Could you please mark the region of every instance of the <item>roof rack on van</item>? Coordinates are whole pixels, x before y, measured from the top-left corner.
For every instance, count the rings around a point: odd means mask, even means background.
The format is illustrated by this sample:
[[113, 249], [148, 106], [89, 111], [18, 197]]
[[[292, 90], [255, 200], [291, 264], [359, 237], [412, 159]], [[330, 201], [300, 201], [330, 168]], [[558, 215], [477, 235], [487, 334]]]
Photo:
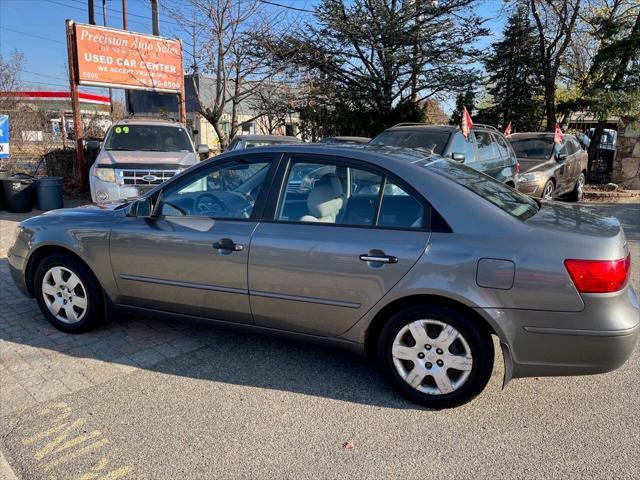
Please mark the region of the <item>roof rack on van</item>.
[[400, 123], [393, 125], [393, 127], [406, 126], [418, 126], [427, 125], [426, 123], [418, 122], [403, 122], [405, 123]]

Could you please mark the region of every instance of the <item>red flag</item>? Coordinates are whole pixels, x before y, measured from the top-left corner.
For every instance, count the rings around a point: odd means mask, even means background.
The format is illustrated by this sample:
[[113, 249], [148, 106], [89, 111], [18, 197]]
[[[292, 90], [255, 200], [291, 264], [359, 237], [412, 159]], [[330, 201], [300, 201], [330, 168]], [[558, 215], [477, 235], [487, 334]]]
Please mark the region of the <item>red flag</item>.
[[512, 124], [510, 121], [509, 123], [505, 129], [504, 134], [507, 137], [511, 136]]
[[561, 145], [564, 141], [564, 135], [559, 124], [556, 124], [555, 129], [554, 139], [554, 143]]
[[467, 111], [466, 107], [463, 107], [463, 111], [461, 123], [461, 131], [464, 136], [468, 141], [470, 134], [471, 130], [473, 127], [473, 123], [468, 111]]

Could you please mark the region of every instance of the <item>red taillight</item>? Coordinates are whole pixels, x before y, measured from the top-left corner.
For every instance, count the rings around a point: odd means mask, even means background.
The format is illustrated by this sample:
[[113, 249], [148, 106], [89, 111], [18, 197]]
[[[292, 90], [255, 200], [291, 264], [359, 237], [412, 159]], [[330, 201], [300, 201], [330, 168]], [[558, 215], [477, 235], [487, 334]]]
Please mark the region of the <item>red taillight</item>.
[[581, 293], [606, 293], [619, 291], [625, 286], [629, 278], [630, 272], [631, 260], [629, 255], [624, 259], [611, 261], [595, 260], [580, 260], [568, 259], [563, 262], [577, 289]]
[[520, 174], [521, 166], [519, 162], [517, 162], [516, 165], [516, 173]]

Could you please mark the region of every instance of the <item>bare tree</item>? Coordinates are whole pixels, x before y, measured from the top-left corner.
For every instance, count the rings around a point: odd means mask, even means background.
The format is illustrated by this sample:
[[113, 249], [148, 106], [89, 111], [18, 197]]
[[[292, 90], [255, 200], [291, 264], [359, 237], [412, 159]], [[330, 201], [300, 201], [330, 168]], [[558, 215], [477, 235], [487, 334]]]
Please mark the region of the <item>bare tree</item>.
[[291, 102], [293, 101], [293, 96], [286, 84], [278, 82], [262, 83], [249, 101], [250, 108], [258, 114], [258, 122], [264, 131], [271, 135], [276, 134], [280, 129], [286, 125], [287, 116], [292, 112]]
[[[191, 83], [195, 93], [198, 111], [213, 127], [219, 139], [222, 150], [226, 149], [229, 143], [241, 125], [239, 121], [241, 106], [272, 73], [269, 67], [254, 55], [250, 35], [258, 31], [265, 33], [269, 30], [273, 21], [273, 16], [268, 19], [262, 15], [261, 3], [257, 0], [186, 0], [170, 12], [182, 30], [190, 39], [185, 53], [191, 57]], [[243, 121], [254, 121], [255, 117]], [[225, 124], [229, 124], [229, 130], [225, 129]]]
[[541, 58], [545, 98], [545, 106], [547, 126], [547, 131], [553, 131], [556, 121], [556, 105], [555, 101], [556, 91], [556, 81], [565, 51], [569, 47], [580, 8], [581, 0], [528, 0], [529, 6], [537, 28], [539, 48]]

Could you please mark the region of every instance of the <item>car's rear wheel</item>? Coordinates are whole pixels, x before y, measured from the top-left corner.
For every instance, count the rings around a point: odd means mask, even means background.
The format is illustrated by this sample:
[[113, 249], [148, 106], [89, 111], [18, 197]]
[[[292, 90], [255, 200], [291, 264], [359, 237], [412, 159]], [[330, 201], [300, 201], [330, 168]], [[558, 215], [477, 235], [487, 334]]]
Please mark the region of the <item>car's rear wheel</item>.
[[379, 336], [377, 352], [379, 365], [394, 388], [407, 399], [429, 408], [438, 409], [456, 407], [474, 399], [485, 387], [493, 371], [494, 351], [491, 337], [476, 321], [457, 309], [446, 306], [432, 306], [426, 305], [406, 308], [393, 315], [383, 328]]
[[555, 186], [552, 180], [548, 180], [545, 184], [543, 188], [542, 194], [542, 198], [546, 200], [551, 200], [554, 198]]
[[581, 172], [575, 184], [574, 189], [568, 196], [569, 201], [579, 201], [582, 199], [584, 192], [584, 186], [586, 182], [586, 178], [584, 172]]
[[92, 273], [82, 262], [70, 255], [62, 254], [54, 254], [43, 259], [36, 269], [34, 279], [34, 292], [40, 308], [45, 317], [57, 328], [66, 332], [80, 332], [88, 330], [102, 324], [104, 320], [104, 312], [101, 288]]

